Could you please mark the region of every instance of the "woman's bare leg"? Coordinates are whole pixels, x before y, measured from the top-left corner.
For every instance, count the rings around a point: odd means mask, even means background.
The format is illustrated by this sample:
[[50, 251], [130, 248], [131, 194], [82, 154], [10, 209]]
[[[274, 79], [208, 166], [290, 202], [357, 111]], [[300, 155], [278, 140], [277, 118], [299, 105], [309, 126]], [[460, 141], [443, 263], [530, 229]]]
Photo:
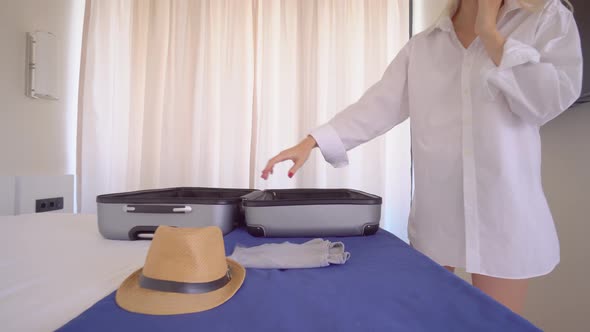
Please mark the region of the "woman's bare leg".
[[522, 315], [524, 309], [528, 285], [528, 279], [505, 279], [476, 274], [472, 274], [472, 279], [473, 285], [481, 290], [516, 313]]
[[448, 266], [444, 266], [446, 269], [453, 273], [455, 272], [455, 267]]

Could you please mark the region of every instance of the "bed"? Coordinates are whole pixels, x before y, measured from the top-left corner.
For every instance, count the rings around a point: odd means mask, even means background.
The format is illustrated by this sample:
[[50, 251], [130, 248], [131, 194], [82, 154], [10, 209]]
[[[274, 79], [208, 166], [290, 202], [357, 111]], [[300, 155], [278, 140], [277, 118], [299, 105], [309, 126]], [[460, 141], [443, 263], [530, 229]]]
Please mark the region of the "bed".
[[[381, 229], [375, 236], [341, 238], [352, 257], [345, 265], [303, 270], [266, 270], [248, 269], [244, 285], [232, 299], [222, 306], [202, 313], [172, 316], [152, 316], [129, 313], [119, 308], [114, 301], [114, 292], [124, 278], [143, 264], [149, 241], [114, 241], [102, 239], [97, 230], [96, 215], [39, 214], [0, 218], [6, 234], [0, 242], [0, 321], [3, 331], [173, 331], [203, 330], [210, 331], [513, 331], [539, 331], [536, 327], [414, 250], [393, 235]], [[225, 242], [228, 255], [237, 243], [248, 246], [271, 242], [281, 242], [286, 239], [254, 238], [241, 228], [226, 235]], [[296, 238], [289, 241], [300, 242], [307, 240]]]
[[2, 331], [53, 331], [78, 315], [118, 287], [125, 277], [143, 264], [149, 243], [145, 241], [128, 242], [104, 240], [98, 232], [96, 216], [49, 213], [0, 217], [3, 234], [0, 244], [0, 323]]

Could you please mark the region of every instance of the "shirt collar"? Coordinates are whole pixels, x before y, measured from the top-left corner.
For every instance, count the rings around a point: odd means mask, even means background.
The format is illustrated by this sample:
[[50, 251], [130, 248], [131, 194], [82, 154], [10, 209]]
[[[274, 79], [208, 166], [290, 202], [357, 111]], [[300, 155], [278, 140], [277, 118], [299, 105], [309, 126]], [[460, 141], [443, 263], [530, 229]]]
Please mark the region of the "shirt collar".
[[450, 32], [451, 31], [453, 27], [453, 23], [450, 17], [449, 13], [443, 13], [438, 19], [433, 26], [432, 26], [427, 30], [427, 34], [431, 34], [434, 31], [438, 30], [446, 32]]
[[[427, 30], [427, 34], [430, 34], [434, 31], [439, 30], [444, 32], [448, 32], [452, 31], [453, 27], [453, 23], [451, 19], [451, 14], [447, 8], [441, 15], [435, 23]], [[505, 0], [504, 4], [500, 10], [498, 16], [498, 22], [502, 19], [509, 13], [515, 10], [522, 8], [522, 6], [518, 0]]]

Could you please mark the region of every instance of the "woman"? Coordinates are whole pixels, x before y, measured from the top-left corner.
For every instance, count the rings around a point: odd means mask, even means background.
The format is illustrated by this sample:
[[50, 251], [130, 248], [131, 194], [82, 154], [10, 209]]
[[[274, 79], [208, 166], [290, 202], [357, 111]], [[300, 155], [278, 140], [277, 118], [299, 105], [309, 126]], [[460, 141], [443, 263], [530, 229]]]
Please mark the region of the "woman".
[[539, 128], [565, 110], [578, 98], [581, 89], [582, 61], [579, 35], [571, 12], [558, 0], [537, 1], [529, 0], [455, 0], [434, 26], [411, 39], [387, 68], [382, 78], [363, 95], [360, 100], [338, 114], [328, 123], [315, 130], [300, 143], [271, 159], [261, 175], [266, 180], [276, 163], [288, 160], [295, 162], [288, 176], [293, 176], [305, 162], [313, 149], [318, 146], [326, 160], [337, 168], [347, 164], [346, 151], [383, 134], [409, 117], [411, 121], [413, 154], [415, 170], [415, 192], [409, 218], [408, 231], [411, 245], [451, 271], [460, 266], [471, 273], [473, 284], [515, 312], [522, 313], [529, 278], [548, 274], [559, 263], [559, 245], [552, 217], [541, 186], [541, 154]]

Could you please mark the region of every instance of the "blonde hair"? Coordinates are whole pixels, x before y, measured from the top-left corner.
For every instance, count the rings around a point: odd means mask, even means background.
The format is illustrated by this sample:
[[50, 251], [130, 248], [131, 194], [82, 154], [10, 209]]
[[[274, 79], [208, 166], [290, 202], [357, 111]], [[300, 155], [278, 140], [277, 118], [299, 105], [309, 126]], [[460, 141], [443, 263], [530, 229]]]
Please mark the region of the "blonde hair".
[[[534, 11], [538, 11], [544, 8], [546, 0], [518, 0], [523, 7], [529, 10]], [[452, 16], [457, 11], [460, 1], [461, 0], [449, 0], [447, 8], [447, 13]], [[573, 6], [569, 0], [562, 0], [567, 6], [573, 12]]]

